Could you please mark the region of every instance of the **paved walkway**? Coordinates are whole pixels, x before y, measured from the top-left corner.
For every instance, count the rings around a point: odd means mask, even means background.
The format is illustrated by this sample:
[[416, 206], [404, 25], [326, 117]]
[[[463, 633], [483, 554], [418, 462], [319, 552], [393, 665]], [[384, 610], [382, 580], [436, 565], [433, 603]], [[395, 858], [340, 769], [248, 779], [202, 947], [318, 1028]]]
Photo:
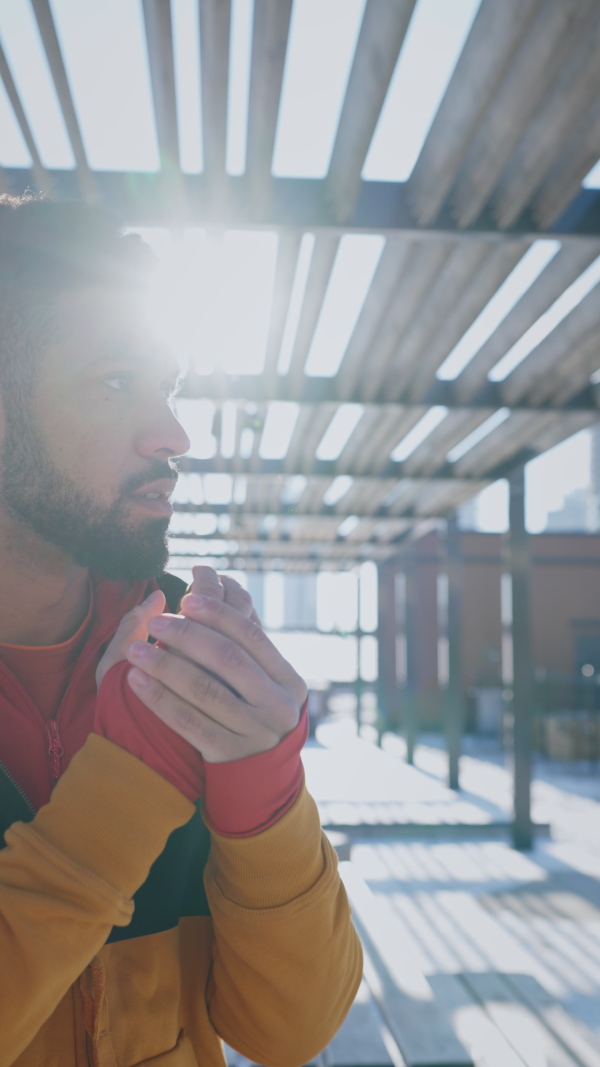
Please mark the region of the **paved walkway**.
[[[600, 1035], [600, 776], [586, 764], [574, 767], [540, 760], [533, 787], [533, 818], [551, 823], [552, 838], [538, 841], [530, 854], [515, 853], [507, 841], [396, 841], [363, 838], [353, 845], [351, 860], [377, 897], [382, 910], [401, 927], [407, 946], [427, 976], [472, 972], [529, 975], [572, 1015]], [[445, 756], [436, 742], [418, 745], [414, 769], [404, 764], [402, 740], [386, 734], [380, 751], [366, 728], [367, 737], [357, 738], [353, 721], [341, 718], [322, 725], [304, 753], [308, 785], [317, 800], [324, 822], [474, 822], [482, 825], [510, 817], [511, 781], [500, 754], [481, 745], [462, 758], [462, 792], [453, 793], [444, 786]]]

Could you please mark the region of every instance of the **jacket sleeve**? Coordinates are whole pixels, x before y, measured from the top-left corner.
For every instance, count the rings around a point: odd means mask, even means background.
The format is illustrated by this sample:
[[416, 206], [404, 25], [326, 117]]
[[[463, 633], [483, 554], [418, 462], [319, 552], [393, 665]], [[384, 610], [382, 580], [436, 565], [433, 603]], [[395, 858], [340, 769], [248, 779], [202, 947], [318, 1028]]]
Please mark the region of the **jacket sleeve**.
[[105, 739], [92, 734], [54, 790], [49, 804], [42, 808], [30, 824], [15, 823], [6, 831], [6, 847], [0, 854], [0, 1067], [10, 1066], [31, 1041], [73, 983], [103, 945], [112, 927], [128, 925], [133, 913], [132, 895], [147, 877], [151, 865], [161, 852], [171, 831], [189, 820], [196, 809], [181, 793], [138, 760]]
[[257, 836], [240, 839], [223, 838], [211, 831], [211, 852], [204, 877], [214, 925], [213, 969], [208, 989], [208, 1011], [215, 1030], [232, 1047], [263, 1067], [299, 1067], [324, 1048], [340, 1027], [358, 989], [362, 973], [362, 955], [359, 940], [352, 925], [347, 897], [337, 870], [337, 856], [321, 829], [316, 805], [304, 786], [294, 806], [274, 825]]

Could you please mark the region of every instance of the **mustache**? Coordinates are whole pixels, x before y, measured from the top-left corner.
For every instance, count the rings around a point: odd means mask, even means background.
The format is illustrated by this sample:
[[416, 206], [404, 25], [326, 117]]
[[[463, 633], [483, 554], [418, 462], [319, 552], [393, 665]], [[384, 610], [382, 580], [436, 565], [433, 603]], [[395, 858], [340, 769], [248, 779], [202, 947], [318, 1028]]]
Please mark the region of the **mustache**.
[[159, 461], [161, 460], [153, 460], [144, 471], [131, 476], [122, 483], [120, 493], [121, 497], [126, 497], [144, 486], [159, 480], [170, 479], [175, 487], [179, 474], [179, 469], [175, 460]]

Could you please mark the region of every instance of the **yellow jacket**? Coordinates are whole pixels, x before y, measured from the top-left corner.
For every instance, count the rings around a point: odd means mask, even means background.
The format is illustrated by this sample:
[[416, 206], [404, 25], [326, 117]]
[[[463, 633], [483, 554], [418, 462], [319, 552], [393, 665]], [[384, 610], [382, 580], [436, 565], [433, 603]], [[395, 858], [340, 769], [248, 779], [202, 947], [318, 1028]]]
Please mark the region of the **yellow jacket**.
[[6, 848], [0, 852], [0, 1067], [223, 1067], [222, 1040], [264, 1067], [300, 1067], [327, 1044], [342, 1022], [361, 980], [361, 955], [333, 850], [321, 832], [316, 807], [306, 789], [282, 819], [260, 835], [237, 840], [208, 834], [194, 805], [155, 772], [104, 738], [92, 734], [54, 789], [50, 802], [29, 822], [15, 822], [6, 833]]

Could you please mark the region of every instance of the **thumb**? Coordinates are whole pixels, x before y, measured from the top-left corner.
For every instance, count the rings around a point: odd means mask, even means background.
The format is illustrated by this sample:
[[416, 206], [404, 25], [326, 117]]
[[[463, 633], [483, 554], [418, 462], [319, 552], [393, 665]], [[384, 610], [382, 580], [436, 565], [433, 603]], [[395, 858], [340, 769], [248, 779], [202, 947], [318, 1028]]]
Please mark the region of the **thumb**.
[[166, 603], [164, 594], [160, 590], [156, 590], [140, 604], [124, 615], [99, 664], [96, 673], [96, 680], [98, 688], [106, 674], [116, 663], [126, 658], [126, 652], [129, 646], [135, 641], [145, 641], [148, 637], [148, 630], [151, 619], [163, 613]]

